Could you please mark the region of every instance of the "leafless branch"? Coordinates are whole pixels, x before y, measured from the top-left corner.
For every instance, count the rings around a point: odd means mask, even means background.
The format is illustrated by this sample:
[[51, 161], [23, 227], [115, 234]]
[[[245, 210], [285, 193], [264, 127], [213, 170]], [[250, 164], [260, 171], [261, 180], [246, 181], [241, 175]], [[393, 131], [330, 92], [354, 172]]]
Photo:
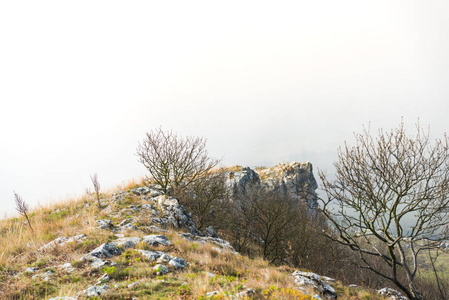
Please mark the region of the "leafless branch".
[[98, 207], [101, 208], [100, 197], [100, 193], [99, 195], [100, 189], [100, 184], [99, 182], [97, 173], [93, 173], [95, 174], [91, 175], [91, 180], [95, 191], [98, 204]]
[[14, 195], [15, 199], [16, 209], [21, 216], [25, 217], [32, 232], [33, 231], [34, 232], [30, 221], [28, 215], [29, 208], [28, 204], [26, 204], [22, 197], [14, 191]]
[[[430, 141], [429, 134], [417, 125], [417, 133], [410, 136], [406, 134], [403, 122], [399, 127], [389, 132], [380, 131], [375, 139], [367, 128], [360, 134], [355, 134], [356, 146], [351, 147], [346, 143], [338, 152], [338, 160], [334, 165], [336, 169], [336, 179], [330, 182], [324, 172], [318, 171], [322, 182], [322, 189], [327, 197], [320, 198], [321, 210], [334, 227], [337, 234], [328, 234], [333, 239], [359, 253], [363, 261], [368, 262], [364, 267], [392, 281], [411, 299], [423, 299], [415, 283], [415, 279], [418, 267], [418, 255], [424, 255], [424, 250], [437, 248], [443, 241], [448, 239], [449, 211], [449, 141], [446, 134], [442, 140]], [[363, 258], [367, 255], [376, 257], [389, 267], [387, 272]], [[405, 274], [406, 282], [401, 282], [398, 276], [401, 272]]]

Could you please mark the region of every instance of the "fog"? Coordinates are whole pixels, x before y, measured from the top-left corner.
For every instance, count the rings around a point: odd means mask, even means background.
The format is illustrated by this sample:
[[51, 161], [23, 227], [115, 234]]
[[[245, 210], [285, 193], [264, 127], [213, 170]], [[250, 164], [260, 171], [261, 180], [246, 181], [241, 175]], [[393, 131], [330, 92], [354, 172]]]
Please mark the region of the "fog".
[[207, 147], [211, 156], [222, 158], [222, 165], [261, 166], [293, 161], [311, 161], [314, 167], [332, 172], [332, 162], [336, 159], [337, 147], [353, 140], [353, 133], [370, 123], [372, 129], [397, 127], [403, 117], [407, 130], [412, 131], [419, 117], [421, 125], [430, 127], [433, 136], [438, 137], [447, 131], [449, 107], [449, 25], [447, 1], [391, 1], [304, 1], [248, 2], [174, 1], [121, 1], [5, 1], [0, 4], [0, 134], [0, 216], [14, 214], [13, 189], [32, 207], [81, 195], [91, 186], [90, 175], [97, 171], [102, 188], [107, 189], [141, 177], [146, 171], [134, 155], [137, 144], [149, 130], [162, 126], [183, 135], [203, 136], [208, 139]]

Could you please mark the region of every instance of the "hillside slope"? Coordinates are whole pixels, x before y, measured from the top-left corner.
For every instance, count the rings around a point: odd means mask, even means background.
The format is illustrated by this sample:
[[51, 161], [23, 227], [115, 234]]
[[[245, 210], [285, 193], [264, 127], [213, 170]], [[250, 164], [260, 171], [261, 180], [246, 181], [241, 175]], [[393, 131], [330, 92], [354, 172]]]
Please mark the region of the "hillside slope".
[[250, 259], [237, 253], [228, 242], [217, 237], [212, 228], [199, 233], [189, 215], [177, 199], [161, 195], [147, 187], [131, 185], [102, 195], [101, 208], [97, 206], [93, 194], [50, 207], [37, 209], [30, 214], [33, 230], [29, 228], [25, 219], [11, 218], [0, 222], [0, 299], [225, 299], [318, 299], [323, 298], [338, 299], [385, 299], [375, 292], [356, 287], [345, 287], [333, 279], [299, 271], [287, 266], [272, 266], [260, 259]]

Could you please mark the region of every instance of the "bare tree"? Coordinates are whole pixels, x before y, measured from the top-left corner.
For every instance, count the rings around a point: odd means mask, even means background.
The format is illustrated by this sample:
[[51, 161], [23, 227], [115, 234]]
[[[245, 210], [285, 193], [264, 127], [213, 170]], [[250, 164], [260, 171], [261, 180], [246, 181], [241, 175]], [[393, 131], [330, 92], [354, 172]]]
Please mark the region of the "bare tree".
[[218, 164], [220, 160], [212, 159], [205, 148], [206, 143], [206, 139], [197, 137], [188, 137], [184, 138], [180, 137], [171, 131], [164, 131], [161, 128], [153, 130], [146, 134], [146, 138], [138, 145], [136, 154], [138, 157], [138, 161], [142, 163], [148, 170], [151, 175], [146, 178], [148, 182], [154, 182], [159, 190], [168, 195], [171, 188], [175, 187], [180, 188], [185, 187], [207, 173]]
[[203, 230], [208, 226], [212, 225], [216, 228], [220, 228], [224, 225], [221, 224], [225, 213], [227, 215], [224, 208], [229, 200], [229, 192], [226, 183], [226, 173], [222, 170], [218, 170], [200, 177], [186, 188], [179, 189], [175, 189], [174, 194], [192, 215], [198, 230]]
[[19, 195], [14, 191], [14, 195], [15, 199], [16, 209], [21, 216], [25, 217], [32, 232], [33, 230], [31, 223], [28, 216], [29, 207], [28, 204], [26, 204], [22, 197]]
[[416, 135], [407, 135], [402, 121], [399, 128], [386, 132], [380, 130], [377, 137], [373, 138], [368, 129], [364, 128], [362, 134], [355, 134], [356, 146], [352, 147], [346, 145], [338, 150], [338, 160], [334, 165], [336, 169], [335, 180], [329, 181], [324, 172], [318, 171], [323, 184], [323, 189], [327, 197], [320, 199], [322, 211], [332, 224], [336, 234], [328, 232], [328, 236], [356, 252], [360, 259], [360, 267], [368, 269], [392, 282], [411, 299], [423, 299], [422, 293], [416, 283], [420, 257], [432, 252], [423, 250], [436, 249], [449, 237], [449, 141], [445, 134], [442, 140], [438, 139], [431, 143], [429, 132], [425, 132], [418, 123]]
[[91, 175], [91, 180], [95, 191], [98, 204], [98, 207], [101, 208], [100, 197], [99, 190], [100, 192], [100, 184], [99, 182], [97, 173], [93, 173], [95, 174]]

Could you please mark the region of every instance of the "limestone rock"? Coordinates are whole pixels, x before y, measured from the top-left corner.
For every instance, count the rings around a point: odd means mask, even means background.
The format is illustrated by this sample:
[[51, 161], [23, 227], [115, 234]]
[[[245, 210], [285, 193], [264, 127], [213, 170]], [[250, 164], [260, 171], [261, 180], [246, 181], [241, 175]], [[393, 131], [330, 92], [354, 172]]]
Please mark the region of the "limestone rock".
[[292, 195], [298, 198], [298, 200], [302, 200], [312, 207], [316, 207], [316, 190], [318, 186], [313, 174], [313, 165], [309, 162], [300, 163], [296, 162], [286, 164], [280, 164], [276, 166], [259, 170], [259, 174], [262, 179], [262, 184], [272, 189], [276, 188], [280, 188], [284, 189]]
[[186, 265], [186, 264], [185, 260], [177, 257], [173, 257], [169, 262], [169, 265], [173, 266], [176, 269], [184, 269]]
[[321, 276], [311, 272], [306, 272], [296, 271], [291, 275], [295, 278], [295, 283], [301, 286], [305, 286], [312, 287], [317, 290], [321, 293], [328, 299], [337, 299], [337, 295], [335, 291], [326, 281], [322, 280]]
[[159, 275], [163, 275], [169, 272], [168, 268], [167, 268], [164, 266], [160, 264], [158, 264], [154, 266], [153, 271], [154, 269], [156, 273], [159, 277]]
[[26, 268], [24, 272], [33, 273], [35, 273], [39, 271], [39, 268], [31, 267], [27, 267], [29, 268]]
[[70, 273], [71, 272], [75, 271], [75, 269], [72, 265], [72, 264], [68, 262], [68, 263], [61, 265], [60, 268], [65, 271]]
[[246, 297], [250, 298], [252, 296], [256, 293], [254, 289], [250, 288], [247, 289], [237, 294], [240, 297]]
[[106, 292], [109, 288], [109, 286], [107, 285], [104, 285], [100, 286], [92, 286], [82, 292], [88, 297], [98, 297]]
[[219, 238], [207, 237], [203, 237], [195, 235], [188, 233], [178, 233], [178, 235], [187, 240], [192, 241], [198, 242], [203, 244], [206, 243], [214, 244], [220, 246], [222, 250], [223, 249], [232, 253], [237, 254], [238, 254], [228, 241]]
[[211, 291], [213, 292], [209, 292], [206, 294], [206, 298], [209, 298], [214, 297], [219, 295], [221, 293], [218, 291]]
[[149, 193], [150, 193], [151, 189], [148, 187], [137, 187], [139, 188], [135, 188], [130, 191], [132, 193], [139, 196], [140, 195], [145, 195]]
[[208, 226], [208, 227], [204, 229], [203, 234], [204, 235], [207, 237], [218, 238], [218, 234], [217, 234], [212, 226]]
[[148, 235], [143, 237], [143, 241], [149, 245], [152, 246], [166, 245], [167, 246], [171, 244], [170, 241], [168, 241], [167, 237], [163, 235]]
[[105, 219], [100, 219], [96, 221], [96, 224], [97, 228], [108, 230], [106, 229], [114, 229], [115, 226], [114, 225], [111, 220]]
[[385, 297], [390, 297], [391, 300], [407, 300], [407, 297], [401, 295], [401, 293], [396, 290], [389, 288], [383, 288], [377, 291], [378, 293], [379, 294]]
[[231, 171], [229, 174], [228, 186], [234, 189], [234, 192], [239, 193], [243, 192], [243, 191], [249, 187], [256, 186], [260, 185], [261, 181], [259, 176], [255, 171], [248, 167], [242, 169], [242, 171], [236, 171], [238, 172]]
[[69, 237], [60, 237], [46, 244], [40, 248], [39, 249], [38, 251], [47, 251], [52, 249], [57, 246], [64, 246], [68, 244], [69, 243], [79, 242], [82, 241], [86, 239], [86, 235], [82, 234], [80, 235]]
[[142, 239], [138, 237], [125, 237], [117, 239], [112, 243], [116, 244], [119, 247], [123, 249], [131, 248], [135, 248], [139, 242], [140, 243], [142, 240]]
[[158, 251], [139, 250], [138, 250], [139, 253], [146, 259], [151, 262], [157, 259], [164, 254], [164, 252]]
[[92, 256], [99, 258], [110, 258], [114, 256], [122, 254], [121, 253], [121, 249], [114, 243], [105, 243], [88, 253]]

